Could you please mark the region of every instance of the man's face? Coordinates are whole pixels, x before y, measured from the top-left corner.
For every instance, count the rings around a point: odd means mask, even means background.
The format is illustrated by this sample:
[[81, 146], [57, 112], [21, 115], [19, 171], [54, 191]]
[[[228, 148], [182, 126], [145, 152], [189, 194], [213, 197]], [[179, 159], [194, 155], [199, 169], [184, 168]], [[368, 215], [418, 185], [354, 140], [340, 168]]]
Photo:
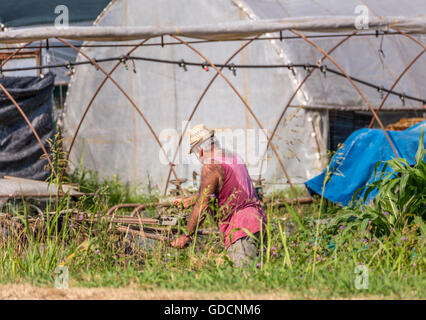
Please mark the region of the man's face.
[[202, 162], [202, 158], [204, 154], [202, 148], [198, 147], [195, 147], [193, 151], [193, 152], [197, 158], [199, 162], [203, 163]]
[[203, 154], [203, 149], [199, 147], [197, 147], [196, 154], [200, 162], [202, 160]]

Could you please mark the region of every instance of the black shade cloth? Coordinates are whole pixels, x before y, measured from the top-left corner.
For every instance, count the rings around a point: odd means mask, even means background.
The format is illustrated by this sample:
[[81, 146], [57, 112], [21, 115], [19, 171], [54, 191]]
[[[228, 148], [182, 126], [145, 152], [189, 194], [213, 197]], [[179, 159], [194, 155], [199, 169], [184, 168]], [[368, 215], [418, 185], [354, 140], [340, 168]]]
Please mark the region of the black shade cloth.
[[[44, 168], [48, 163], [46, 159], [41, 159], [43, 151], [32, 131], [16, 107], [10, 100], [2, 90], [0, 90], [0, 178], [6, 175], [39, 180], [45, 180], [49, 175], [49, 171]], [[26, 114], [47, 150], [49, 150], [47, 140], [54, 137], [54, 128], [52, 118], [52, 95], [54, 83], [54, 76], [51, 72], [42, 77], [8, 77], [0, 78], [0, 82], [6, 88]]]

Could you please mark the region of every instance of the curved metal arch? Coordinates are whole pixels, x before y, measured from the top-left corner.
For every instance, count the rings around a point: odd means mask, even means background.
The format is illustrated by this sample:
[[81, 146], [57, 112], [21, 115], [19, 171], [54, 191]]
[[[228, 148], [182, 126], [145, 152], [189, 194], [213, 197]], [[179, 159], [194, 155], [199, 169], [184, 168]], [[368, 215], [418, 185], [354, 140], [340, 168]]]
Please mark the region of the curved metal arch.
[[[367, 5], [367, 3], [365, 3], [365, 0], [359, 0], [362, 4], [368, 8], [369, 12], [371, 12], [375, 17], [379, 17], [381, 15], [379, 15], [373, 10], [371, 6]], [[393, 41], [391, 41], [390, 44], [394, 49], [397, 53], [397, 54], [401, 59], [403, 56], [403, 54], [398, 46], [397, 47]], [[416, 88], [417, 93], [419, 93], [416, 82], [414, 79], [410, 79], [413, 85], [417, 87]], [[390, 28], [392, 28], [391, 25]], [[374, 117], [371, 118], [374, 119]]]
[[[401, 73], [395, 81], [386, 95], [382, 100], [382, 101], [379, 107], [377, 108], [376, 113], [378, 114], [381, 110], [384, 104], [387, 100], [390, 95], [391, 92], [399, 82], [405, 74], [414, 64], [425, 52], [426, 48], [425, 48], [411, 61]], [[368, 128], [372, 128], [375, 122], [375, 118], [373, 116], [372, 118], [368, 127]]]
[[[68, 160], [74, 144], [82, 124], [85, 118], [95, 99], [102, 88], [108, 79], [107, 75], [99, 85], [86, 108], [73, 136], [68, 152], [67, 156], [67, 160]], [[132, 53], [139, 47], [149, 40], [149, 37], [148, 39], [144, 39], [143, 41], [136, 45], [129, 51], [126, 53], [125, 57], [129, 56]], [[110, 76], [113, 74], [118, 67], [122, 61], [118, 61], [110, 71], [108, 74]]]
[[[196, 49], [186, 42], [178, 37], [176, 36], [172, 35], [170, 36], [182, 43], [196, 53], [207, 62], [210, 66], [214, 68], [219, 75], [225, 80], [235, 93], [243, 103], [246, 108], [247, 109], [263, 132], [264, 128], [263, 126], [248, 104], [238, 91], [232, 84], [229, 80], [212, 62]], [[289, 184], [289, 185], [294, 197], [296, 200], [299, 212], [301, 212], [301, 208], [299, 200], [298, 200], [296, 192], [289, 176], [283, 164], [273, 143], [271, 143], [271, 147], [277, 158]], [[269, 142], [270, 140], [267, 134], [264, 134]]]
[[[57, 38], [55, 38], [70, 47], [81, 54], [106, 75], [123, 94], [139, 114], [142, 118], [157, 142], [164, 155], [169, 163], [169, 166], [173, 167], [174, 166], [171, 162], [166, 153], [157, 135], [139, 107], [135, 103], [119, 84], [115, 80], [115, 79], [108, 75], [108, 73], [96, 62], [80, 50], [67, 41], [58, 37]], [[177, 181], [178, 179], [176, 173], [173, 168], [172, 171]]]
[[21, 47], [17, 49], [1, 63], [0, 67], [0, 71], [2, 67], [12, 58], [21, 51], [32, 43], [34, 41], [31, 41], [27, 43]]
[[[297, 94], [301, 89], [305, 82], [309, 79], [312, 74], [316, 69], [311, 69], [305, 77], [300, 83], [293, 93], [288, 102], [284, 108], [272, 132], [270, 138], [271, 142], [275, 135], [279, 125], [290, 105], [292, 101], [293, 101]], [[328, 51], [328, 54], [331, 54], [333, 52], [345, 42], [357, 33], [355, 30], [354, 32], [343, 39], [336, 44], [333, 48]], [[261, 174], [265, 157], [270, 145], [268, 140], [268, 143], [262, 159], [260, 170], [259, 181], [261, 180]], [[327, 57], [326, 55], [322, 55], [324, 56], [318, 60], [317, 65], [320, 65]], [[300, 110], [299, 108], [297, 112]]]
[[401, 33], [400, 34], [405, 36], [412, 40], [414, 42], [421, 46], [421, 47], [426, 48], [426, 47], [423, 43], [416, 39], [411, 35], [403, 31], [398, 29], [395, 27], [389, 27], [391, 28], [397, 32], [397, 33]]
[[[426, 48], [426, 47], [423, 43], [416, 39], [412, 36], [394, 27], [390, 27], [398, 33], [408, 38], [423, 48], [424, 50], [417, 56], [415, 58], [404, 70], [396, 80], [390, 91], [393, 89], [403, 76], [408, 70], [417, 60], [424, 52]], [[386, 96], [384, 98], [380, 106], [377, 111], [379, 112], [384, 103], [387, 99], [390, 94], [390, 92], [388, 92]], [[369, 129], [373, 126], [375, 121], [374, 117], [373, 117], [369, 125]]]
[[308, 39], [302, 34], [298, 32], [293, 29], [289, 30], [300, 37], [319, 51], [328, 57], [329, 60], [342, 72], [364, 101], [367, 105], [381, 128], [384, 132], [385, 136], [389, 143], [396, 157], [400, 157], [399, 156], [389, 136], [380, 119], [362, 92], [359, 88], [350, 77], [338, 63], [320, 47], [314, 42]]
[[[201, 102], [209, 89], [213, 83], [219, 75], [220, 74], [216, 72], [216, 73], [211, 79], [202, 93], [191, 113], [185, 126], [180, 136], [177, 148], [176, 149], [172, 162], [174, 162], [176, 158], [178, 152], [184, 135], [186, 132], [188, 128], [189, 123], [192, 119]], [[259, 35], [254, 38], [248, 41], [229, 57], [224, 64], [225, 65], [226, 65], [239, 53], [250, 44], [255, 40], [259, 38], [261, 36]], [[164, 192], [164, 195], [166, 195], [171, 173], [171, 170], [169, 170]], [[220, 67], [221, 72], [223, 70], [225, 66]]]

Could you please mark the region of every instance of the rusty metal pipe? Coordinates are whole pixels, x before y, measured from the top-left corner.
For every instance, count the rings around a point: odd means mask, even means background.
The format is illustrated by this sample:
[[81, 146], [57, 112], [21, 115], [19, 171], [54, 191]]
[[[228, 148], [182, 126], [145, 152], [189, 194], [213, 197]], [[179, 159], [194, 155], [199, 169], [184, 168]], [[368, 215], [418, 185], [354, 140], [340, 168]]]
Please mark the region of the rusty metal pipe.
[[[280, 123], [294, 98], [295, 98], [297, 94], [301, 89], [305, 82], [309, 79], [312, 74], [316, 69], [314, 68], [315, 69], [311, 69], [295, 90], [289, 100], [287, 104], [284, 108], [276, 124], [270, 137], [271, 142], [275, 135]], [[333, 52], [345, 42], [357, 33], [356, 32], [355, 30], [354, 32], [343, 39], [336, 44], [333, 48], [328, 51], [328, 54], [331, 54]], [[260, 169], [259, 180], [261, 180], [261, 174], [265, 157], [268, 149], [269, 149], [269, 140], [264, 154], [265, 155], [263, 155]], [[319, 65], [328, 57], [324, 54], [322, 58], [318, 60], [317, 65]]]
[[[123, 94], [126, 98], [131, 104], [142, 118], [158, 144], [164, 155], [169, 163], [170, 166], [173, 167], [173, 165], [169, 159], [166, 152], [163, 147], [157, 135], [143, 113], [133, 100], [119, 84], [95, 61], [83, 52], [67, 41], [58, 37], [57, 38], [55, 38], [67, 45], [73, 49], [77, 52], [81, 54], [87, 59], [110, 79], [114, 84]], [[177, 181], [178, 178], [174, 169], [173, 168], [172, 171]]]
[[125, 233], [125, 234], [129, 233], [143, 237], [155, 240], [157, 240], [165, 242], [171, 241], [171, 239], [167, 237], [162, 236], [157, 234], [148, 233], [141, 230], [135, 230], [130, 228], [124, 227], [118, 226], [120, 227], [115, 228], [115, 231], [120, 234]]
[[133, 210], [130, 216], [133, 217], [140, 211], [138, 210], [142, 210], [141, 209], [145, 208], [145, 206], [146, 205], [142, 204], [140, 205]]
[[127, 224], [142, 225], [146, 224], [153, 225], [158, 225], [159, 221], [157, 219], [145, 218], [138, 217], [120, 216], [111, 217], [109, 216], [99, 216], [95, 217], [89, 217], [81, 219], [78, 221], [95, 222], [105, 220], [107, 220], [112, 223], [120, 223]]
[[27, 43], [21, 47], [17, 49], [1, 63], [0, 67], [0, 71], [2, 67], [12, 58], [21, 51], [32, 43], [32, 41], [31, 41]]
[[411, 35], [405, 32], [400, 30], [395, 27], [389, 27], [391, 28], [396, 31], [396, 32], [401, 34], [410, 39], [414, 42], [418, 44], [420, 46], [425, 49], [426, 47], [423, 43], [418, 40]]
[[303, 39], [319, 51], [328, 57], [328, 58], [345, 76], [361, 97], [367, 105], [372, 113], [376, 120], [379, 124], [385, 135], [385, 136], [389, 143], [395, 155], [395, 158], [399, 156], [389, 136], [380, 119], [362, 92], [359, 88], [350, 77], [338, 63], [326, 52], [314, 42], [306, 38], [306, 36], [298, 32], [293, 29], [289, 30]]
[[[108, 76], [105, 76], [105, 77], [98, 87], [86, 108], [73, 136], [67, 155], [67, 160], [68, 160], [78, 134], [82, 124], [85, 118], [95, 99], [98, 94], [108, 79]], [[150, 39], [146, 39], [141, 42], [132, 48], [125, 56], [129, 56], [132, 53]], [[110, 71], [107, 75], [111, 76], [121, 63], [121, 61], [118, 61]]]
[[154, 203], [147, 203], [143, 204], [137, 203], [129, 203], [119, 204], [115, 205], [108, 210], [107, 215], [110, 215], [115, 211], [121, 208], [139, 208], [139, 210], [147, 208], [156, 207], [171, 207], [172, 205], [172, 203], [168, 202], [158, 202]]
[[[414, 58], [411, 62], [403, 71], [398, 78], [397, 78], [392, 87], [387, 93], [378, 109], [377, 110], [377, 114], [381, 109], [385, 102], [389, 96], [392, 90], [404, 75], [418, 59], [424, 52], [426, 48], [426, 46], [421, 42], [414, 38], [413, 36], [406, 33], [394, 27], [390, 27], [398, 33], [408, 38], [423, 48], [423, 51], [419, 53], [419, 55]], [[375, 120], [374, 116], [369, 125], [369, 129], [370, 127], [371, 129], [374, 124]]]
[[[426, 49], [423, 49], [404, 69], [395, 81], [392, 86], [383, 99], [379, 107], [377, 108], [376, 113], [378, 114], [381, 110], [384, 104], [387, 100], [390, 95], [390, 93], [399, 82], [401, 79], [405, 74], [413, 65], [424, 53], [426, 50]], [[372, 118], [368, 127], [368, 128], [372, 128], [375, 122], [375, 118], [373, 116]]]

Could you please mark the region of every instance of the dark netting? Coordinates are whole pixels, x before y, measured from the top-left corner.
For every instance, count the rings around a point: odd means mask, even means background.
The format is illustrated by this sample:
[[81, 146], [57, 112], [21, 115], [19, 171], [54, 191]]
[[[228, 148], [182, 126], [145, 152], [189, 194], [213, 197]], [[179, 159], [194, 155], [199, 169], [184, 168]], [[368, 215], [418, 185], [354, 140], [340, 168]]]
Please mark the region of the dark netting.
[[[45, 180], [49, 175], [49, 171], [45, 168], [48, 163], [46, 159], [41, 159], [43, 152], [41, 147], [37, 141], [30, 128], [16, 107], [10, 100], [3, 91], [0, 90], [0, 178], [6, 175], [41, 180]], [[0, 78], [0, 82], [11, 94], [27, 116], [44, 144], [47, 150], [49, 150], [47, 140], [54, 136], [54, 128], [51, 114], [52, 110], [52, 95], [54, 84], [54, 76], [51, 72], [42, 77], [8, 77]]]

